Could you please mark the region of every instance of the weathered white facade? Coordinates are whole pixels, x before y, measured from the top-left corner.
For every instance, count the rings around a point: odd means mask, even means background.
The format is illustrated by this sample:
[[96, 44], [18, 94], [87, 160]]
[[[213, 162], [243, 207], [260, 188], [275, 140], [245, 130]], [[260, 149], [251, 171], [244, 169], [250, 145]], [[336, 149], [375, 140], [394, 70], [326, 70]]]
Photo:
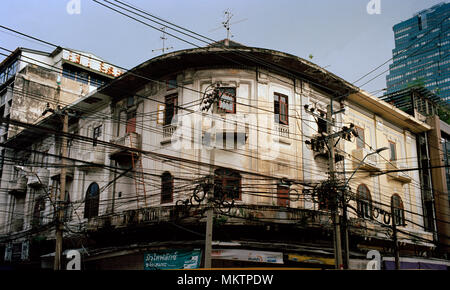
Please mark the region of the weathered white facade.
[[[107, 229], [108, 247], [117, 233], [138, 227], [164, 226], [163, 222], [194, 226], [196, 231], [203, 231], [204, 216], [201, 211], [207, 200], [193, 201], [194, 189], [207, 182], [205, 178], [210, 174], [213, 184], [220, 184], [228, 198], [217, 205], [216, 218], [222, 217], [223, 225], [248, 227], [258, 224], [266, 226], [267, 233], [258, 247], [275, 249], [271, 239], [292, 244], [287, 249], [277, 248], [287, 256], [303, 243], [283, 240], [283, 234], [295, 236], [288, 230], [279, 236], [270, 229], [288, 225], [297, 231], [299, 224], [305, 232], [301, 239], [315, 239], [306, 230], [333, 231], [328, 209], [320, 207], [314, 192], [317, 185], [329, 178], [328, 158], [311, 149], [307, 142], [321, 135], [318, 119], [325, 119], [331, 97], [335, 111], [346, 108], [344, 112], [334, 115], [334, 133], [353, 123], [363, 134], [362, 143], [355, 138], [337, 141], [336, 154], [343, 158], [336, 163], [336, 177], [344, 182], [357, 169], [349, 183], [350, 189], [346, 194], [351, 237], [390, 240], [381, 224], [389, 225], [383, 218], [391, 213], [391, 197], [398, 194], [403, 205], [404, 218], [399, 228], [420, 237], [422, 241], [416, 241], [406, 234], [400, 234], [400, 241], [429, 248], [433, 235], [422, 230], [421, 207], [422, 194], [416, 171], [378, 174], [385, 170], [417, 167], [415, 134], [430, 130], [429, 126], [404, 114], [386, 103], [375, 98], [308, 62], [279, 52], [240, 47], [236, 53], [249, 51], [281, 64], [292, 61], [293, 71], [296, 64], [306, 67], [295, 76], [277, 72], [266, 66], [236, 65], [217, 58], [216, 54], [228, 54], [228, 49], [213, 48], [176, 52], [151, 60], [119, 78], [108, 87], [67, 106], [79, 114], [70, 121], [69, 163], [66, 189], [70, 197], [67, 210], [66, 237], [94, 232], [100, 240], [91, 246], [91, 263], [95, 264], [95, 253], [107, 247], [100, 242], [102, 230]], [[41, 158], [56, 168], [47, 167], [49, 172], [39, 191], [27, 189], [23, 200], [7, 201], [10, 213], [25, 215], [23, 232], [33, 229], [32, 218], [36, 212], [36, 195], [48, 196], [41, 227], [53, 219], [51, 205], [55, 200], [58, 184], [58, 148], [61, 138], [49, 132], [49, 136], [28, 145], [36, 152], [24, 156], [23, 160], [36, 165], [36, 159]], [[142, 243], [155, 250], [154, 239], [168, 247], [175, 244], [175, 240], [159, 238], [160, 229], [151, 237], [130, 234], [128, 243]], [[220, 92], [234, 92], [213, 102], [209, 111], [201, 110], [215, 87]], [[6, 216], [2, 227], [4, 233], [11, 233], [14, 216]], [[191, 211], [186, 216], [180, 213], [180, 204], [190, 198]], [[383, 146], [390, 149], [372, 156], [361, 165], [362, 158]], [[361, 184], [370, 194], [370, 200], [361, 197]], [[370, 203], [368, 216], [357, 210]], [[43, 166], [33, 166], [30, 171], [38, 172]], [[316, 114], [307, 111], [306, 105], [315, 109]], [[370, 243], [358, 242], [365, 248], [370, 248]], [[228, 212], [219, 210], [232, 203]], [[232, 240], [245, 241], [239, 236], [233, 236]]]

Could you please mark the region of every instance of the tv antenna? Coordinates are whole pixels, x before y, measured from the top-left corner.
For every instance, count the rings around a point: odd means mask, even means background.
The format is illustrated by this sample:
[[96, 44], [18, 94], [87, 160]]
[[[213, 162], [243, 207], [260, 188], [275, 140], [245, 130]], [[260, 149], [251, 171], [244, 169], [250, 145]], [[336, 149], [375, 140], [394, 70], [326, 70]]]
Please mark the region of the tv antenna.
[[165, 42], [167, 39], [165, 31], [166, 27], [162, 27], [161, 29], [163, 33], [164, 34], [160, 37], [162, 40], [163, 44], [162, 48], [158, 49], [151, 50], [153, 51], [151, 52], [162, 51], [163, 55], [167, 50], [173, 49], [173, 47], [167, 47], [165, 46]]
[[230, 40], [231, 36], [232, 38], [233, 36], [231, 33], [231, 25], [233, 25], [248, 20], [247, 18], [243, 19], [237, 21], [232, 23], [231, 20], [234, 15], [233, 15], [229, 9], [228, 8], [225, 12], [224, 10], [225, 21], [222, 22], [222, 26], [216, 28], [209, 31], [210, 32], [212, 32], [222, 28], [225, 28], [227, 32], [227, 40]]

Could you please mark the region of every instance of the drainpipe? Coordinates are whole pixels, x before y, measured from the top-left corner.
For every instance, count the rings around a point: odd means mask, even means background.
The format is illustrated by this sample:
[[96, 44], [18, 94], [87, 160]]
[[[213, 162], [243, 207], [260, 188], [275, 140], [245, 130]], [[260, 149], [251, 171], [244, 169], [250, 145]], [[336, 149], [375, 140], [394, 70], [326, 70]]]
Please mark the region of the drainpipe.
[[437, 232], [436, 214], [435, 205], [434, 191], [431, 178], [432, 177], [431, 172], [431, 165], [429, 152], [428, 139], [429, 141], [427, 132], [424, 132], [426, 142], [425, 142], [427, 158], [427, 162], [428, 170], [427, 168], [429, 178], [428, 179], [428, 185], [430, 189], [431, 193], [432, 214], [433, 216], [433, 238], [436, 244], [438, 244], [439, 240]]

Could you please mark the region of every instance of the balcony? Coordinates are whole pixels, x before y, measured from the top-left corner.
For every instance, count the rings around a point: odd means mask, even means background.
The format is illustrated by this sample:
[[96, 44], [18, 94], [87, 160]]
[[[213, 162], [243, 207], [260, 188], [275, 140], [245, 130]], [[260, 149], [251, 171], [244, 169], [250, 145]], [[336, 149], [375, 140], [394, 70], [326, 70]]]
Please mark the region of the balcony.
[[30, 174], [28, 180], [28, 186], [34, 188], [45, 188], [49, 185], [48, 184], [50, 173], [49, 169], [44, 168], [37, 168], [34, 173]]
[[115, 138], [111, 140], [111, 143], [118, 145], [110, 154], [111, 159], [120, 161], [121, 160], [131, 158], [131, 154], [136, 154], [135, 150], [141, 150], [141, 137], [139, 133], [131, 132], [121, 137]]
[[[94, 170], [99, 168], [105, 164], [105, 154], [104, 150], [94, 148], [94, 150], [89, 152], [83, 152], [81, 155], [81, 160], [86, 161], [84, 162], [79, 162], [79, 164], [78, 168], [81, 170], [85, 171], [90, 170]], [[99, 166], [94, 165], [85, 163], [85, 162], [99, 164]]]
[[[70, 160], [65, 160], [66, 176], [66, 180], [73, 180], [74, 172], [74, 161]], [[60, 178], [62, 167], [53, 167], [55, 168], [50, 168], [49, 173], [51, 179], [55, 180]]]
[[386, 169], [387, 171], [395, 170], [401, 170], [399, 171], [391, 172], [387, 172], [387, 176], [392, 179], [404, 183], [409, 183], [412, 181], [411, 177], [404, 173], [400, 171], [407, 168], [406, 164], [395, 161], [391, 161], [391, 162], [386, 164]]
[[381, 169], [379, 165], [378, 164], [378, 159], [376, 154], [369, 155], [367, 155], [371, 153], [371, 151], [365, 148], [361, 148], [357, 149], [352, 151], [352, 152], [354, 168], [355, 169], [359, 166], [360, 162], [364, 159], [364, 163], [358, 168], [370, 171], [380, 171]]
[[27, 180], [26, 176], [22, 176], [10, 181], [9, 180], [9, 184], [8, 189], [10, 193], [26, 193], [27, 189]]
[[173, 135], [177, 128], [177, 126], [173, 125], [165, 125], [163, 128], [163, 138], [161, 142], [162, 144], [166, 143], [170, 143]]
[[289, 129], [289, 125], [279, 124], [280, 123], [275, 123], [273, 128], [273, 132], [274, 136], [276, 136], [278, 141], [284, 143], [289, 144], [291, 143], [289, 139], [290, 135]]

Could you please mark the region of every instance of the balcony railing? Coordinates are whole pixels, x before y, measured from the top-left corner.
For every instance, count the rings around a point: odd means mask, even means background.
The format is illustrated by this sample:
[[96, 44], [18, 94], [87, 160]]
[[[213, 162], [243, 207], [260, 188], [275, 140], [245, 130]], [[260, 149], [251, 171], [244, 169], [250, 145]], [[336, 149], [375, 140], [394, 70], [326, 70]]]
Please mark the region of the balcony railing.
[[[205, 208], [201, 206], [195, 207], [186, 207], [182, 205], [176, 206], [150, 207], [124, 211], [113, 215], [100, 216], [89, 219], [86, 230], [95, 231], [107, 226], [113, 228], [123, 228], [146, 224], [149, 225], [164, 222], [176, 221], [177, 219], [181, 219], [186, 223], [198, 223], [197, 217], [202, 213]], [[286, 208], [274, 206], [248, 205], [242, 206], [236, 205], [228, 211], [228, 215], [227, 224], [231, 225], [248, 224], [252, 224], [264, 221], [276, 220], [278, 222], [295, 225], [299, 224], [314, 228], [321, 228], [331, 226], [328, 213], [306, 209]], [[281, 215], [283, 220], [279, 221]]]
[[30, 174], [28, 180], [28, 186], [35, 188], [40, 188], [44, 187], [44, 188], [48, 186], [50, 172], [48, 169], [44, 168], [36, 168], [34, 172], [35, 173]]
[[364, 163], [358, 168], [372, 171], [380, 171], [381, 169], [379, 165], [378, 164], [378, 158], [376, 154], [368, 155], [372, 152], [371, 151], [365, 148], [359, 148], [357, 149], [352, 151], [352, 155], [354, 159], [354, 169], [355, 169], [359, 166], [360, 162], [364, 159]]
[[118, 147], [113, 149], [114, 150], [110, 153], [110, 157], [114, 159], [115, 158], [119, 156], [131, 156], [130, 154], [135, 150], [141, 150], [141, 144], [142, 146], [141, 139], [141, 135], [137, 133], [133, 132], [130, 132], [123, 136], [111, 139], [111, 143], [116, 144], [114, 145], [119, 145]]
[[[74, 171], [74, 164], [75, 164], [73, 160], [65, 160], [65, 164], [64, 166], [66, 170], [66, 179], [73, 179]], [[49, 174], [52, 179], [58, 179], [61, 173], [62, 167], [61, 165], [60, 167], [58, 167], [50, 168], [50, 170]]]
[[105, 161], [105, 154], [104, 150], [95, 148], [91, 151], [82, 153], [81, 158], [81, 160], [86, 161], [84, 162], [79, 162], [79, 169], [82, 170], [89, 170], [97, 168], [99, 168], [99, 166], [96, 166], [92, 164], [87, 164], [86, 162], [91, 163], [99, 164], [101, 166], [104, 165]]
[[278, 123], [274, 123], [274, 126], [272, 132], [273, 132], [274, 140], [278, 141], [283, 143], [290, 144], [291, 142], [290, 138], [289, 125], [280, 124]]
[[177, 126], [173, 125], [165, 125], [163, 128], [163, 143], [167, 143], [170, 142], [173, 135], [177, 128]]
[[387, 175], [392, 179], [399, 181], [403, 183], [410, 183], [413, 179], [401, 170], [403, 170], [407, 168], [407, 164], [396, 161], [392, 161], [386, 164], [386, 170], [391, 171], [391, 170], [395, 172], [388, 172]]
[[12, 193], [25, 193], [27, 190], [27, 180], [26, 176], [22, 176], [10, 181], [9, 182], [8, 190]]

